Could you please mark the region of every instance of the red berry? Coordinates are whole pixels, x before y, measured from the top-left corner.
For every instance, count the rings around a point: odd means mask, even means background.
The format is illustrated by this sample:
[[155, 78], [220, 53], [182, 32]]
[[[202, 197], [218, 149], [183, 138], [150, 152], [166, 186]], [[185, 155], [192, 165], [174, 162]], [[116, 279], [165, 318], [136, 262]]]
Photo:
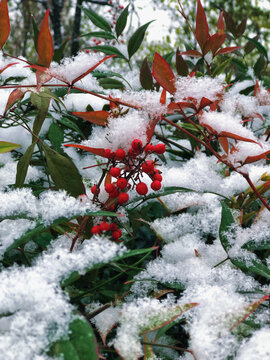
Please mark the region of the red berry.
[[122, 189], [126, 188], [128, 182], [127, 181], [125, 178], [118, 178], [117, 183], [116, 183], [118, 188]]
[[109, 193], [110, 193], [116, 190], [116, 188], [114, 184], [110, 183], [108, 184], [106, 184], [105, 187], [105, 191]]
[[115, 154], [111, 149], [105, 149], [105, 157], [109, 159], [113, 158]]
[[150, 153], [154, 151], [154, 146], [151, 144], [147, 144], [144, 150], [147, 154], [149, 152]]
[[138, 183], [136, 186], [136, 190], [138, 194], [142, 195], [146, 195], [148, 191], [148, 188], [146, 184], [142, 182]]
[[131, 158], [135, 158], [137, 155], [134, 149], [130, 148], [128, 152], [128, 153]]
[[117, 160], [122, 160], [124, 159], [126, 154], [124, 150], [122, 148], [118, 149], [115, 153], [115, 156]]
[[114, 203], [113, 205], [111, 205], [109, 209], [110, 211], [114, 211], [115, 207]]
[[110, 225], [106, 222], [102, 222], [99, 224], [100, 230], [105, 232], [109, 230], [110, 229]]
[[118, 202], [119, 204], [123, 204], [127, 202], [129, 200], [129, 196], [128, 194], [123, 192], [124, 193], [120, 193], [118, 197]]
[[91, 230], [92, 234], [99, 234], [101, 230], [99, 225], [95, 225], [97, 226], [93, 226]]
[[154, 169], [154, 162], [149, 160], [147, 161], [146, 161], [142, 164], [142, 168], [143, 172], [150, 174], [148, 173], [153, 173]]
[[161, 187], [161, 182], [157, 180], [154, 180], [151, 184], [151, 188], [155, 191], [159, 190]]
[[112, 167], [110, 170], [111, 177], [112, 176], [116, 178], [119, 177], [121, 169], [120, 171], [120, 168], [116, 167]]
[[89, 49], [86, 49], [85, 52], [86, 53], [88, 54], [90, 51]]
[[99, 187], [98, 190], [96, 185], [95, 185], [91, 187], [91, 191], [93, 195], [94, 194], [96, 193], [96, 188], [97, 190], [97, 194], [101, 193], [100, 192], [100, 191]]
[[122, 235], [122, 231], [120, 229], [116, 229], [118, 230], [112, 232], [112, 238], [116, 240], [120, 238]]
[[113, 231], [117, 230], [118, 228], [118, 227], [115, 223], [111, 223], [110, 226], [110, 230]]
[[116, 198], [119, 194], [119, 192], [116, 188], [114, 191], [109, 193], [109, 197], [112, 198]]
[[133, 150], [137, 151], [141, 151], [142, 147], [142, 141], [139, 139], [134, 139], [131, 144]]
[[166, 150], [165, 145], [161, 143], [160, 143], [154, 146], [154, 152], [156, 152], [158, 154], [163, 154]]
[[156, 173], [153, 178], [155, 179], [153, 180], [157, 180], [161, 182], [162, 180], [162, 175], [158, 173]]

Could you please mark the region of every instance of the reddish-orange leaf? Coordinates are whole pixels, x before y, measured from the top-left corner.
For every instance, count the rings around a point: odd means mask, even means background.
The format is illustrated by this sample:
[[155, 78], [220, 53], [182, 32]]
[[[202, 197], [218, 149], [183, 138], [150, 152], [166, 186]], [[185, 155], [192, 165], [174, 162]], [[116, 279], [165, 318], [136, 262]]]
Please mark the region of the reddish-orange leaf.
[[265, 301], [269, 299], [270, 295], [266, 295], [261, 298], [248, 306], [244, 309], [245, 311], [245, 315], [235, 324], [230, 328], [230, 332], [231, 331], [238, 325], [246, 319], [252, 313]]
[[53, 57], [53, 43], [51, 34], [49, 28], [49, 9], [48, 9], [45, 14], [40, 30], [37, 43], [37, 51], [39, 56], [38, 60], [38, 64], [47, 67], [49, 67]]
[[160, 101], [161, 104], [164, 105], [166, 104], [166, 91], [167, 90], [163, 89], [161, 94]]
[[79, 117], [98, 125], [105, 126], [107, 123], [108, 118], [110, 114], [109, 112], [105, 111], [91, 111], [89, 112], [72, 112], [72, 114]]
[[224, 34], [215, 33], [212, 37], [211, 35], [211, 50], [213, 55], [215, 56], [216, 53], [220, 47], [221, 47], [225, 40], [226, 39], [226, 35]]
[[111, 183], [112, 181], [111, 180], [111, 176], [109, 172], [108, 172], [105, 178], [104, 183], [106, 185]]
[[211, 105], [213, 101], [210, 100], [204, 97], [202, 97], [202, 98], [199, 105], [199, 110], [200, 110], [205, 107]]
[[11, 63], [0, 69], [0, 74], [7, 69], [7, 68], [16, 64], [18, 64], [18, 62], [14, 62], [16, 63]]
[[219, 50], [215, 55], [216, 57], [216, 55], [220, 55], [233, 52], [234, 51], [241, 48], [242, 47], [236, 46], [234, 47], [227, 47]]
[[205, 12], [201, 4], [200, 0], [198, 0], [197, 3], [197, 7], [196, 24], [196, 28], [195, 35], [199, 45], [203, 52], [204, 45], [208, 39], [209, 37], [209, 29], [207, 20]]
[[217, 135], [220, 136], [231, 138], [235, 140], [239, 140], [242, 141], [255, 143], [260, 145], [257, 141], [247, 138], [240, 136], [236, 134], [231, 133], [226, 131], [222, 131]]
[[218, 34], [223, 35], [225, 32], [225, 25], [223, 17], [223, 10], [220, 14], [217, 24]]
[[146, 130], [147, 140], [147, 142], [148, 144], [151, 140], [154, 133], [155, 127], [160, 119], [158, 118], [152, 118], [150, 121]]
[[24, 91], [19, 88], [18, 88], [14, 90], [10, 93], [10, 94], [7, 102], [4, 114], [5, 115], [8, 109], [13, 106], [16, 102], [18, 100], [21, 98], [23, 98], [24, 94], [29, 90], [25, 91]]
[[260, 91], [260, 88], [258, 80], [256, 80], [256, 83], [254, 87], [254, 96], [258, 95]]
[[219, 137], [218, 140], [223, 149], [224, 149], [225, 153], [227, 153], [228, 155], [229, 147], [228, 139], [225, 137]]
[[169, 92], [169, 93], [174, 94], [176, 90], [175, 85], [175, 76], [171, 68], [165, 59], [157, 53], [155, 53], [155, 55], [153, 63], [153, 69], [152, 74], [155, 79], [158, 83], [160, 85]]
[[267, 151], [266, 151], [256, 156], [249, 156], [245, 159], [244, 163], [246, 164], [251, 163], [264, 159], [266, 159], [268, 154], [270, 154], [270, 150], [269, 150]]
[[187, 50], [189, 51], [185, 51], [178, 54], [181, 55], [186, 55], [192, 57], [203, 57], [202, 53], [198, 52], [200, 51], [194, 50]]
[[217, 109], [217, 101], [214, 101], [210, 106], [210, 110], [212, 111], [216, 111]]
[[7, 0], [2, 0], [0, 4], [0, 49], [2, 49], [9, 36], [10, 32], [10, 26], [8, 9]]
[[76, 82], [80, 80], [84, 77], [88, 75], [90, 73], [97, 67], [106, 60], [110, 58], [117, 56], [115, 55], [110, 55], [108, 56], [107, 56], [98, 62], [88, 70], [84, 73], [78, 77], [76, 78], [72, 81], [72, 85]]
[[101, 148], [94, 148], [81, 145], [75, 144], [66, 144], [63, 146], [70, 147], [75, 147], [84, 150], [88, 152], [90, 152], [96, 155], [107, 158], [106, 156], [105, 149]]

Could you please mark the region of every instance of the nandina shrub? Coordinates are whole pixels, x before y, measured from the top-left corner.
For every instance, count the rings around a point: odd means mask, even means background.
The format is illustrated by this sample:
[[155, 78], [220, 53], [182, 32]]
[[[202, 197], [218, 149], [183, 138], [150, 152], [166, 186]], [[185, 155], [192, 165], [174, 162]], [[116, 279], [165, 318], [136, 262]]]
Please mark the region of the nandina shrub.
[[[132, 70], [140, 79], [141, 87], [131, 83], [132, 90], [126, 90], [126, 71], [120, 74], [111, 71], [117, 58], [132, 65], [132, 58], [140, 46], [149, 23], [142, 26], [128, 39], [126, 52], [122, 52], [115, 46], [126, 26], [129, 8], [124, 9], [113, 27], [103, 18], [91, 10], [85, 10], [88, 17], [101, 30], [93, 36], [107, 39], [108, 44], [94, 47], [58, 64], [53, 61], [54, 52], [49, 26], [49, 10], [45, 15], [36, 39], [37, 61], [34, 65], [21, 57], [15, 58], [3, 50], [10, 31], [7, 1], [1, 0], [0, 7], [1, 84], [0, 193], [1, 202], [0, 247], [1, 263], [0, 286], [0, 333], [2, 357], [6, 359], [43, 359], [54, 358], [91, 360], [100, 358], [147, 359], [269, 359], [269, 237], [269, 189], [270, 183], [269, 156], [269, 110], [270, 102], [268, 73], [256, 63], [254, 69], [257, 80], [244, 63], [244, 50], [236, 46], [222, 47], [226, 39], [223, 12], [219, 15], [216, 34], [210, 35], [207, 19], [201, 1], [197, 1], [196, 27], [193, 31], [199, 48], [182, 52], [177, 49], [174, 65], [156, 52], [151, 69], [145, 58], [139, 71]], [[266, 49], [257, 40], [247, 39], [261, 55], [268, 62]], [[179, 12], [188, 20], [179, 1]], [[185, 57], [199, 58], [198, 63]]]

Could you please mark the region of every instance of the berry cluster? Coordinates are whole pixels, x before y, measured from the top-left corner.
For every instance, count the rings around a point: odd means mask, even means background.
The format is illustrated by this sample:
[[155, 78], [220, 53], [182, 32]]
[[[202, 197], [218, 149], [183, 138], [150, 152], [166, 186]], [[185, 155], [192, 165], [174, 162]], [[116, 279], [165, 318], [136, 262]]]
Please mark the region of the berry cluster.
[[[139, 179], [145, 172], [152, 180], [151, 187], [154, 191], [158, 191], [161, 187], [162, 176], [155, 166], [156, 164], [156, 160], [145, 160], [149, 154], [163, 154], [166, 149], [164, 144], [160, 143], [155, 146], [149, 143], [144, 148], [141, 139], [133, 139], [130, 149], [126, 152], [124, 149], [120, 148], [114, 152], [110, 149], [105, 149], [105, 155], [108, 160], [108, 171], [111, 177], [116, 179], [115, 180], [105, 185], [105, 190], [111, 199], [115, 199], [114, 203], [120, 205], [126, 203], [129, 199], [128, 190], [131, 188], [135, 188], [138, 194], [145, 195], [148, 193], [148, 188], [146, 184]], [[100, 191], [95, 184], [91, 189], [91, 192], [97, 196]], [[111, 205], [114, 202], [110, 202]]]
[[91, 233], [93, 234], [97, 234], [106, 233], [111, 235], [111, 237], [114, 241], [121, 242], [122, 231], [118, 227], [114, 222], [110, 223], [110, 224], [104, 221], [99, 224], [92, 227], [91, 229]]

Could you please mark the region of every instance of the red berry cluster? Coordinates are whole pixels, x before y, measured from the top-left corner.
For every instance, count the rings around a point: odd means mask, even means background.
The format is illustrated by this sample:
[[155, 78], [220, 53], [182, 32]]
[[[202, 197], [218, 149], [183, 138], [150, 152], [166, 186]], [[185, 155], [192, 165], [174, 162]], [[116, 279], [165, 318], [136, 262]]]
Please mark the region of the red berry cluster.
[[110, 223], [110, 224], [104, 221], [99, 224], [92, 227], [91, 229], [91, 233], [94, 234], [109, 233], [114, 241], [121, 242], [122, 240], [121, 241], [122, 232], [115, 223]]

